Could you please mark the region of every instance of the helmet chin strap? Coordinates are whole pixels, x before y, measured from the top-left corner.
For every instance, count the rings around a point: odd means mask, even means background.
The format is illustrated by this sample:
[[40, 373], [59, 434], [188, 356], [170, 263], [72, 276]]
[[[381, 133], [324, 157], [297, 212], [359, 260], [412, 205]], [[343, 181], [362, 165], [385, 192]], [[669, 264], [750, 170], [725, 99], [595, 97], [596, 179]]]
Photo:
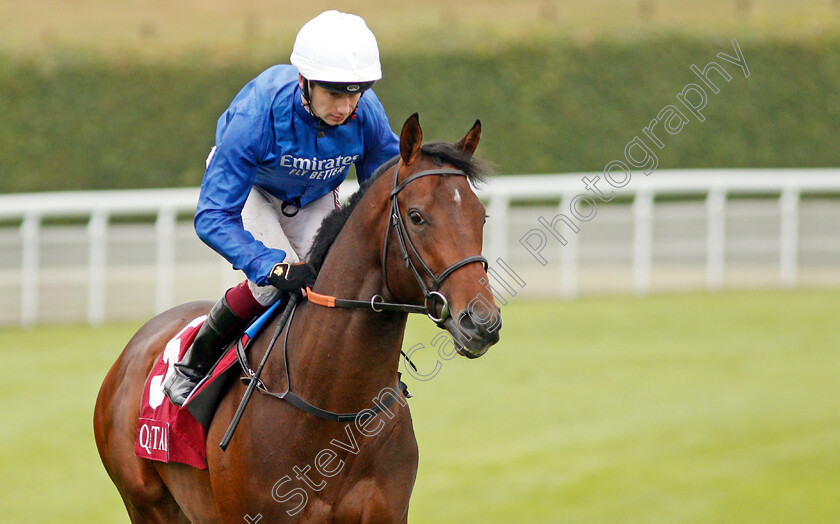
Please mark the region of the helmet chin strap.
[[[303, 88], [302, 92], [304, 100], [303, 105], [314, 119], [315, 119], [318, 127], [330, 127], [330, 125], [315, 113], [312, 107], [310, 93], [310, 80], [305, 78], [304, 79]], [[358, 106], [358, 101], [350, 115], [339, 125], [343, 125], [347, 124], [356, 117], [356, 114]]]

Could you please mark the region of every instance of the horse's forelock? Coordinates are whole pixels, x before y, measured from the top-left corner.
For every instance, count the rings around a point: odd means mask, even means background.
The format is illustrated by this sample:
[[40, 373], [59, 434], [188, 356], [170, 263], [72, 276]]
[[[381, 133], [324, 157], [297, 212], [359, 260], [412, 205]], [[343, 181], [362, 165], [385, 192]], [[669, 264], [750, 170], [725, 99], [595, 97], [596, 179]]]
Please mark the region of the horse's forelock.
[[429, 157], [436, 161], [437, 165], [449, 164], [465, 173], [470, 181], [474, 184], [484, 182], [490, 171], [489, 165], [485, 162], [476, 158], [469, 154], [456, 148], [451, 144], [444, 142], [432, 142], [422, 145], [421, 151], [424, 157]]

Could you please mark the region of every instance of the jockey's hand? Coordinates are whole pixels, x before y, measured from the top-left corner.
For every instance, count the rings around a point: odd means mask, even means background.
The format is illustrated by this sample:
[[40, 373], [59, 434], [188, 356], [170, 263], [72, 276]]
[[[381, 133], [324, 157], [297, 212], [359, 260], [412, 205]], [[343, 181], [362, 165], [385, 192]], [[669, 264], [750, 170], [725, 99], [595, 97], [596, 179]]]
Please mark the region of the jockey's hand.
[[313, 267], [305, 261], [293, 264], [285, 263], [279, 263], [275, 265], [268, 277], [268, 282], [275, 287], [283, 291], [294, 293], [300, 293], [301, 289], [314, 284], [317, 275]]

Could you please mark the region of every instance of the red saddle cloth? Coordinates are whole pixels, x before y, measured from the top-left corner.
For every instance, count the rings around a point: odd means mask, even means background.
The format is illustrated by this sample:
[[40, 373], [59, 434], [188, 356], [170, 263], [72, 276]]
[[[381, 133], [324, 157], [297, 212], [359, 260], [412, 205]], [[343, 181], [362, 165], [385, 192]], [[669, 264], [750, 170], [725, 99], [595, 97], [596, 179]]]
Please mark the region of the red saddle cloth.
[[192, 321], [167, 343], [163, 352], [151, 370], [143, 391], [141, 410], [138, 420], [135, 453], [138, 457], [165, 462], [177, 462], [206, 470], [206, 428], [209, 424], [224, 382], [223, 378], [237, 361], [233, 344], [205, 379], [199, 385], [182, 408], [172, 404], [163, 391], [163, 384], [170, 374], [174, 372], [174, 364], [180, 360], [193, 341], [206, 316], [201, 316]]

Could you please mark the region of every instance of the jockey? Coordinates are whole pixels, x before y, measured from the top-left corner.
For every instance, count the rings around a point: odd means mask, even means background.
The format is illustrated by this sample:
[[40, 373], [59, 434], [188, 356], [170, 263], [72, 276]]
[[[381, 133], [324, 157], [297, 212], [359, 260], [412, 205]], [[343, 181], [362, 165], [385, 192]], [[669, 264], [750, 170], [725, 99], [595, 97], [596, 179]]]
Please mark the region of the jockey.
[[274, 65], [246, 85], [218, 120], [214, 146], [208, 158], [195, 217], [195, 228], [199, 238], [246, 274], [247, 280], [228, 290], [211, 309], [194, 342], [163, 386], [172, 403], [182, 406], [193, 389], [211, 368], [229, 342], [284, 293], [297, 293], [315, 280], [314, 270], [303, 260], [324, 217], [339, 205], [337, 189], [353, 163], [360, 183], [368, 179], [376, 168], [399, 153], [399, 140], [390, 127], [382, 105], [370, 87], [382, 77], [376, 39], [360, 17], [331, 10], [323, 13], [303, 25], [296, 38], [289, 65]]

